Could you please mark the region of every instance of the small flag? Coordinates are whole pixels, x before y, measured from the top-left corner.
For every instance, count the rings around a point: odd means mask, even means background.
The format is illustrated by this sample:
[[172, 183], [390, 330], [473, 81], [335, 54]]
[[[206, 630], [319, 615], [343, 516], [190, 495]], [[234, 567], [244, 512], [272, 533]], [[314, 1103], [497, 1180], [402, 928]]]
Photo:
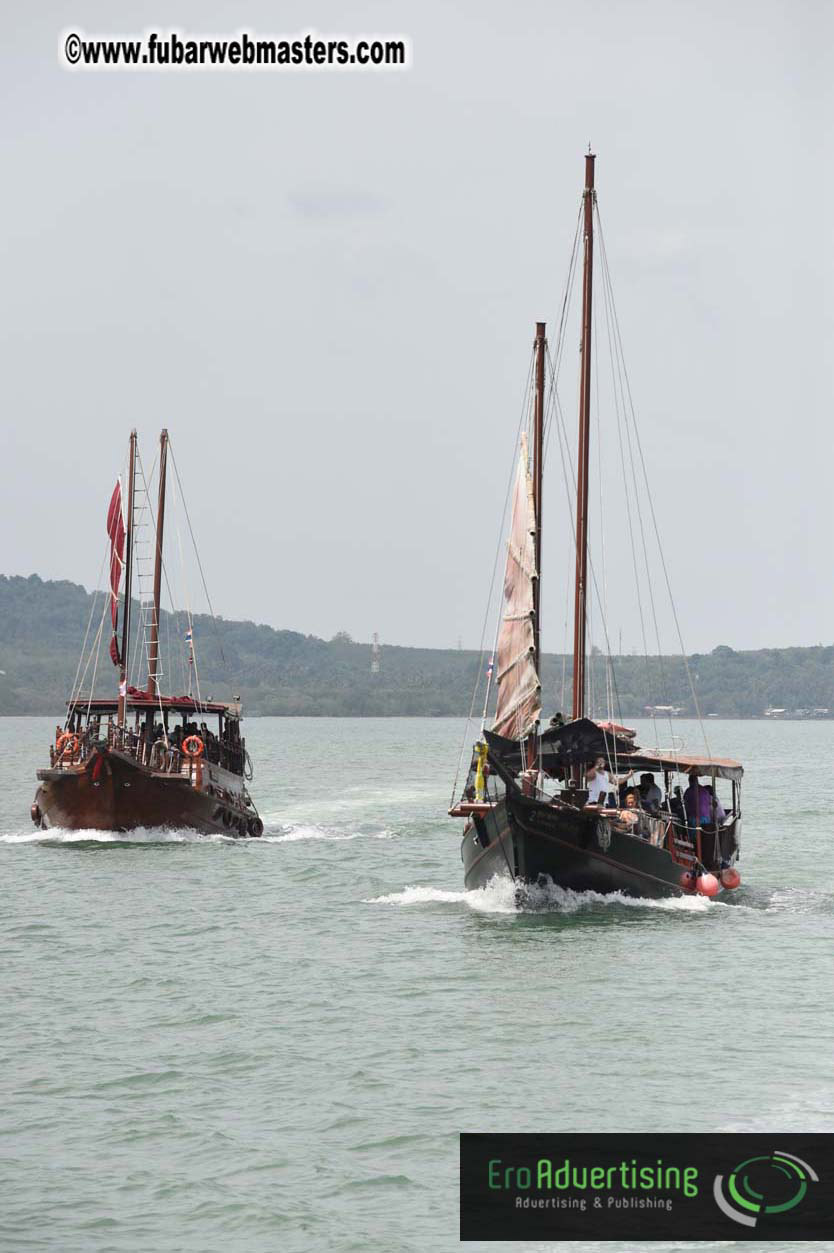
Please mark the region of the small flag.
[[492, 677], [494, 664], [494, 657], [491, 656], [488, 663], [487, 672], [487, 679], [490, 679]]
[[192, 644], [192, 631], [190, 628], [186, 631], [185, 638], [187, 643]]

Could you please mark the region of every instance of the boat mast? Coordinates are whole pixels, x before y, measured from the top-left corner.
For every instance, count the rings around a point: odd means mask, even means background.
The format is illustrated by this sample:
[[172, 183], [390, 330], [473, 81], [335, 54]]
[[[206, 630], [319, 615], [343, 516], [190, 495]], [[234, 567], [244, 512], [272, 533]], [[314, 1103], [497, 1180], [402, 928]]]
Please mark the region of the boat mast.
[[541, 599], [542, 503], [544, 436], [544, 397], [545, 387], [546, 323], [537, 321], [535, 343], [535, 375], [533, 453], [533, 487], [535, 514], [535, 561], [536, 577], [533, 587], [534, 621], [534, 651], [536, 671], [540, 678]]
[[163, 429], [160, 436], [159, 486], [156, 528], [156, 541], [153, 589], [153, 600], [148, 657], [148, 671], [147, 694], [152, 697], [159, 696], [159, 652], [158, 643], [161, 593], [162, 563], [168, 436], [167, 429]]
[[123, 726], [125, 722], [126, 690], [127, 686], [129, 657], [133, 535], [135, 479], [137, 433], [135, 427], [131, 432], [129, 446], [129, 463], [125, 563], [125, 582], [119, 691], [117, 711], [117, 725]]
[[585, 669], [586, 651], [588, 518], [591, 357], [593, 248], [594, 167], [595, 155], [589, 152], [585, 158], [583, 296], [582, 309], [581, 360], [577, 488], [576, 565], [572, 717], [577, 720], [585, 715]]

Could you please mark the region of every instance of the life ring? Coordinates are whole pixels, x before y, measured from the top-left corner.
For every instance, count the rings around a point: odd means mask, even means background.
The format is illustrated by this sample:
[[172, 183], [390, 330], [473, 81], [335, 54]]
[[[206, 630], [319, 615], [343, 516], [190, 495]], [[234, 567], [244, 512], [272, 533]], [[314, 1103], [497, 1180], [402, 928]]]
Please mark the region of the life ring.
[[204, 744], [198, 735], [191, 735], [184, 740], [182, 746], [183, 751], [190, 757], [196, 759], [202, 756], [204, 752]]
[[70, 732], [64, 732], [58, 739], [56, 745], [56, 751], [61, 759], [64, 756], [68, 747], [70, 748], [70, 755], [75, 756], [78, 751], [79, 745], [79, 740], [78, 736]]

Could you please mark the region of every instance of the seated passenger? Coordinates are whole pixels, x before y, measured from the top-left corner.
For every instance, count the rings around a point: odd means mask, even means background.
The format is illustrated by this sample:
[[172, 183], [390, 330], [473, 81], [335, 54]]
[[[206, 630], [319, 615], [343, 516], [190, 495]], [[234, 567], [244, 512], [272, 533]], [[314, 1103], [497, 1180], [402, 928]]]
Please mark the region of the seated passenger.
[[675, 820], [682, 825], [686, 825], [686, 816], [682, 799], [680, 786], [674, 788], [674, 794], [669, 801], [669, 810]]
[[689, 771], [689, 785], [684, 793], [683, 799], [688, 825], [693, 829], [712, 823], [712, 798], [706, 786], [700, 785], [698, 770], [694, 768]]
[[726, 821], [727, 815], [718, 797], [716, 796], [714, 787], [711, 785], [707, 785], [704, 790], [709, 794], [711, 801], [711, 817], [710, 821], [715, 824], [719, 825]]
[[662, 803], [662, 792], [655, 782], [653, 773], [645, 772], [640, 777], [640, 798], [643, 809], [649, 813], [658, 814]]

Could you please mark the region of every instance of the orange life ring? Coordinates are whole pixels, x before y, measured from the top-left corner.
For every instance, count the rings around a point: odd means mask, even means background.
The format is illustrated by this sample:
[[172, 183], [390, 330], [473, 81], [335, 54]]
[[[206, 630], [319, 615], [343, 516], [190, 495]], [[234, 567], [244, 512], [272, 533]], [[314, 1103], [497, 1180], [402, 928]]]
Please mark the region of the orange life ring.
[[79, 744], [78, 736], [70, 732], [64, 732], [58, 739], [56, 743], [56, 751], [60, 757], [63, 757], [68, 745], [70, 746], [70, 755], [73, 756], [78, 752]]
[[196, 759], [201, 757], [204, 752], [204, 744], [198, 735], [191, 735], [184, 740], [182, 746], [183, 750], [188, 756]]

